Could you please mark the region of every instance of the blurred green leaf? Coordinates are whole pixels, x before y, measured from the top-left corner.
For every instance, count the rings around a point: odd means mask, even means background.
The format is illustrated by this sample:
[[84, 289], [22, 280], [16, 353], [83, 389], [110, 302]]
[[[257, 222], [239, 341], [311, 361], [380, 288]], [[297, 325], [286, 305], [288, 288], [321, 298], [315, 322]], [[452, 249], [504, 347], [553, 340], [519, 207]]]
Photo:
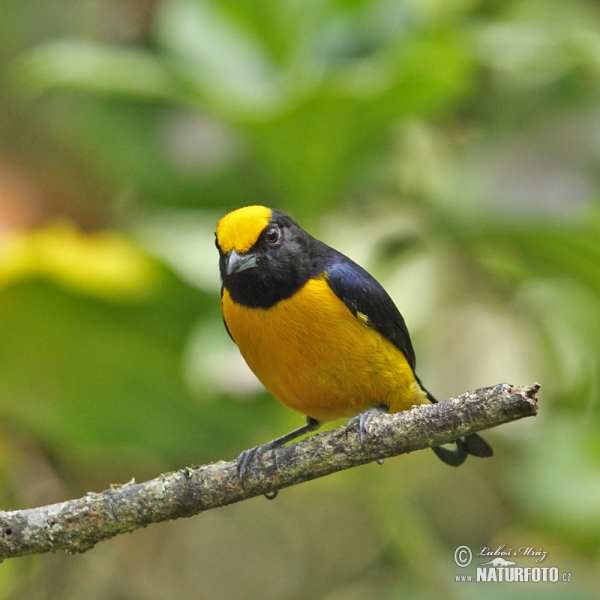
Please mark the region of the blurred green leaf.
[[58, 88], [65, 88], [94, 93], [100, 93], [140, 99], [165, 100], [184, 103], [186, 98], [182, 91], [173, 80], [170, 74], [150, 52], [138, 48], [112, 47], [82, 40], [62, 40], [41, 45], [21, 57], [13, 66], [13, 75], [18, 82], [27, 89], [39, 93]]
[[200, 102], [225, 112], [258, 115], [271, 112], [278, 102], [277, 77], [269, 60], [249, 31], [237, 26], [220, 11], [217, 3], [188, 0], [178, 0], [163, 4], [157, 19], [157, 38], [164, 48], [174, 70], [184, 79]]
[[551, 276], [577, 280], [585, 285], [593, 295], [600, 298], [600, 231], [597, 227], [573, 222], [562, 226], [549, 223], [539, 224], [517, 224], [505, 222], [500, 225], [489, 224], [485, 225], [479, 224], [476, 228], [460, 236], [460, 240], [470, 245], [472, 255], [477, 257], [489, 266], [519, 279], [532, 278], [543, 278]]

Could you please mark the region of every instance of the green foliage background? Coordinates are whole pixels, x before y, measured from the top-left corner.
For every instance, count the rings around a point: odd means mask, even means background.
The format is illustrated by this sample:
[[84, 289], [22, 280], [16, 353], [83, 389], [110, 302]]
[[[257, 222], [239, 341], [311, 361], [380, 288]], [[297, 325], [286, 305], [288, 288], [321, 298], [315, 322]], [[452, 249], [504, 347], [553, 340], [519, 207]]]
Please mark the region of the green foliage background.
[[[233, 458], [243, 449], [275, 437], [302, 421], [267, 396], [250, 376], [220, 323], [217, 258], [212, 236], [217, 218], [234, 207], [258, 202], [288, 211], [309, 231], [358, 260], [385, 284], [408, 321], [417, 351], [420, 376], [438, 398], [503, 381], [542, 384], [540, 416], [487, 433], [497, 456], [452, 470], [425, 452], [347, 472], [283, 492], [275, 503], [258, 499], [188, 520], [160, 525], [105, 543], [83, 556], [52, 555], [7, 561], [0, 566], [0, 600], [204, 598], [210, 599], [577, 598], [595, 598], [600, 566], [600, 207], [598, 196], [600, 157], [600, 9], [596, 2], [580, 0], [255, 0], [249, 3], [230, 0], [29, 0], [0, 3], [0, 503], [6, 509], [47, 504], [191, 464]], [[454, 550], [461, 545], [496, 548], [532, 547], [549, 552], [543, 564], [573, 574], [570, 584], [468, 584], [455, 582]], [[520, 557], [519, 566], [536, 564]]]

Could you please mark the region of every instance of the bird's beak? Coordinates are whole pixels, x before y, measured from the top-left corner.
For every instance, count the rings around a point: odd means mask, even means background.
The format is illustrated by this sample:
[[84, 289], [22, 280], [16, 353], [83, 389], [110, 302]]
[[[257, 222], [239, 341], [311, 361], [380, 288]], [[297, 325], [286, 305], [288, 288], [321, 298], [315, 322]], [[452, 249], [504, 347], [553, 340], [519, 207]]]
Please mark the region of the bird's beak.
[[255, 255], [251, 253], [238, 254], [235, 250], [232, 250], [226, 260], [226, 271], [227, 275], [238, 273], [251, 268], [255, 268], [257, 265], [257, 259]]

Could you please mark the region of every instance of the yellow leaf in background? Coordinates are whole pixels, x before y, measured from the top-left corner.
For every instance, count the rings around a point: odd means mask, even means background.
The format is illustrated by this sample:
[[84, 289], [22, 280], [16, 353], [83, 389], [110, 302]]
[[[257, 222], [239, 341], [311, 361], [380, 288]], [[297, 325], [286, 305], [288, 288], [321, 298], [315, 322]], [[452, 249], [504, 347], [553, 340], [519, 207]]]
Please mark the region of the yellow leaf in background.
[[56, 222], [35, 230], [23, 231], [8, 235], [0, 246], [0, 286], [5, 287], [17, 281], [34, 277], [42, 277], [73, 291], [112, 300], [142, 300], [155, 291], [159, 280], [158, 271], [152, 260], [125, 237], [115, 232], [106, 231], [90, 233], [82, 232], [69, 223]]

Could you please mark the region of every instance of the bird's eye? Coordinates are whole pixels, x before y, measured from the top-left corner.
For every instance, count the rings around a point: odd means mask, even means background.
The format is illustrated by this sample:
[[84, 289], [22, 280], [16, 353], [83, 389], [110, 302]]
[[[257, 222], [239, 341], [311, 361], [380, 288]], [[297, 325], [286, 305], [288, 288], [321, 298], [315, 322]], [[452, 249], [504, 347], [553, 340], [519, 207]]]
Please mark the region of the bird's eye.
[[271, 227], [266, 231], [265, 236], [266, 241], [270, 244], [274, 244], [278, 242], [280, 239], [280, 232], [279, 228], [275, 227]]

